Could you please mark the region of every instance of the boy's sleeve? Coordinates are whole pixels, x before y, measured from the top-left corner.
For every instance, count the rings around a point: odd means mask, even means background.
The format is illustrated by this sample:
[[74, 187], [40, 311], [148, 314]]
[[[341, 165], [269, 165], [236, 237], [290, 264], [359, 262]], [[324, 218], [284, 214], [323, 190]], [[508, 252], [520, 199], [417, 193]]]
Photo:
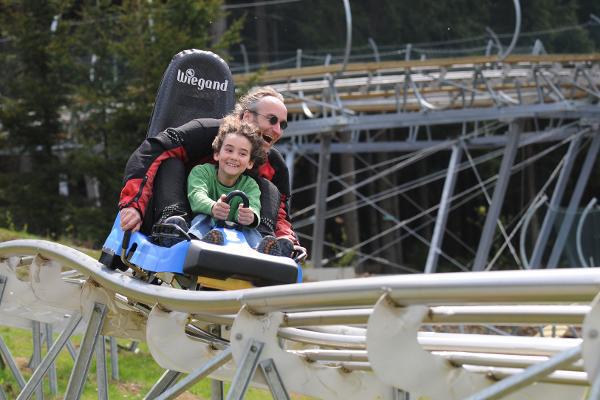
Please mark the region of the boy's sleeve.
[[[188, 190], [188, 198], [192, 212], [195, 214], [202, 214], [211, 215], [212, 207], [217, 202], [210, 198], [210, 188], [209, 183], [212, 178], [206, 165], [201, 165], [193, 168], [188, 177], [188, 182], [187, 186]], [[215, 168], [210, 165], [209, 167]]]

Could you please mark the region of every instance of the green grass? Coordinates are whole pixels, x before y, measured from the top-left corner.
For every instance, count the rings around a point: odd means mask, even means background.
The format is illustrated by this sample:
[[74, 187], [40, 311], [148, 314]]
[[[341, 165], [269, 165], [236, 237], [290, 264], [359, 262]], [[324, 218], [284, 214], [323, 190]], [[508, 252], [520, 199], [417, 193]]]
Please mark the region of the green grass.
[[[108, 371], [109, 381], [109, 398], [114, 399], [142, 399], [156, 381], [164, 371], [153, 360], [146, 346], [142, 344], [136, 353], [119, 349], [119, 380], [115, 381], [110, 378], [110, 366]], [[32, 353], [32, 336], [30, 331], [10, 328], [0, 327], [0, 335], [10, 350], [25, 379], [28, 380], [33, 372], [26, 366]], [[58, 379], [58, 395], [51, 398], [48, 380], [43, 381], [46, 398], [57, 400], [63, 398], [74, 361], [65, 348], [59, 356], [56, 363], [56, 367]], [[8, 368], [0, 369], [0, 383], [9, 398], [16, 398], [19, 392], [17, 382]], [[82, 398], [88, 400], [97, 399], [95, 359], [91, 365], [84, 389]], [[190, 389], [189, 394], [195, 395], [187, 397], [201, 399], [210, 398], [210, 382], [205, 379]], [[72, 338], [73, 344], [77, 347], [81, 338], [77, 336]], [[107, 365], [110, 365], [110, 355], [107, 344]], [[127, 341], [120, 344], [128, 345]], [[266, 397], [253, 397], [257, 399]]]
[[[109, 347], [107, 342], [107, 353], [106, 362], [108, 370], [109, 388], [109, 398], [113, 400], [128, 399], [142, 399], [165, 371], [155, 363], [146, 345], [142, 342], [138, 347], [138, 352], [133, 352], [119, 349], [119, 381], [111, 380]], [[30, 378], [32, 371], [27, 365], [33, 351], [32, 336], [31, 331], [1, 326], [0, 321], [0, 335], [17, 363], [26, 381]], [[63, 398], [74, 362], [65, 347], [61, 352], [56, 361], [56, 367], [58, 379], [58, 394], [52, 398], [50, 394], [48, 379], [43, 380], [45, 399], [58, 400]], [[209, 379], [203, 379], [178, 398], [189, 400], [210, 399], [211, 391], [211, 384]], [[4, 390], [8, 399], [16, 398], [20, 390], [17, 383], [7, 365], [0, 369], [0, 384]], [[93, 360], [87, 377], [82, 399], [87, 400], [97, 399], [97, 393], [95, 359]], [[0, 242], [18, 239], [45, 239], [27, 233], [0, 228]], [[270, 394], [264, 390], [250, 388], [246, 394], [245, 400], [263, 400], [272, 398]], [[99, 256], [99, 251], [76, 247], [69, 241], [61, 241], [62, 244], [75, 248], [95, 258]], [[70, 341], [77, 347], [81, 341], [81, 336], [73, 336]], [[128, 347], [131, 342], [118, 340], [123, 346]], [[225, 384], [225, 393], [229, 389], [229, 385]], [[47, 350], [44, 345], [42, 358]], [[306, 398], [293, 396], [296, 400]], [[55, 333], [54, 340], [59, 335]]]
[[40, 237], [33, 235], [23, 231], [16, 231], [3, 228], [0, 227], [0, 242], [18, 239], [40, 239]]
[[[25, 231], [17, 231], [4, 228], [0, 228], [0, 242], [21, 239], [30, 239], [45, 240], [52, 241], [52, 239], [46, 238], [31, 234]], [[83, 247], [78, 245], [72, 240], [64, 239], [57, 242], [69, 247], [74, 248], [89, 256], [97, 259], [100, 255], [100, 251]]]

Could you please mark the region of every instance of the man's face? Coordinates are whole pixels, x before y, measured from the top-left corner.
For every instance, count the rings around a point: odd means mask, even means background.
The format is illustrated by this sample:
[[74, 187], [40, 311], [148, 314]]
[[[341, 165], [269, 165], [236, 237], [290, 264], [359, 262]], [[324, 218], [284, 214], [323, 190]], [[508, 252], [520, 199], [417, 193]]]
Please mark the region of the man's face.
[[[243, 116], [243, 120], [257, 125], [265, 142], [264, 150], [268, 152], [273, 145], [280, 139], [283, 133], [281, 126], [282, 121], [287, 121], [287, 109], [282, 101], [272, 96], [263, 97], [257, 104], [255, 112], [245, 111]], [[275, 116], [277, 119], [277, 123], [273, 124], [269, 121]]]

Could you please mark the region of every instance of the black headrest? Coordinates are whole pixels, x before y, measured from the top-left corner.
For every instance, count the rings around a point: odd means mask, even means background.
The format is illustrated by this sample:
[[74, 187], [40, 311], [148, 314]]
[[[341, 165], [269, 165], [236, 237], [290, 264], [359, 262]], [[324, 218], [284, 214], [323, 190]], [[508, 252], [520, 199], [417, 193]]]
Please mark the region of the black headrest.
[[221, 118], [232, 110], [235, 102], [234, 93], [234, 86], [231, 73], [225, 61], [212, 52], [194, 49], [182, 51], [174, 56], [164, 74], [157, 95], [148, 130], [147, 136], [151, 137], [169, 127], [178, 127], [195, 118]]

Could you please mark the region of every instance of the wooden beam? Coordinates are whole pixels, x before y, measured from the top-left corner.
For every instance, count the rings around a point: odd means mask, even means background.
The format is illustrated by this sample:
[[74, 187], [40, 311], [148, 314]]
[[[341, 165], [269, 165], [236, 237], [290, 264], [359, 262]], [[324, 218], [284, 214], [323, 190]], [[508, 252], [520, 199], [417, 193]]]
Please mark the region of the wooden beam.
[[[500, 62], [496, 56], [482, 56], [460, 57], [402, 61], [390, 61], [348, 64], [343, 75], [363, 74], [376, 72], [412, 69], [435, 68], [455, 66], [468, 66], [490, 64], [510, 64], [527, 63], [531, 64], [548, 63], [575, 63], [600, 61], [600, 52], [590, 54], [559, 54], [537, 55], [511, 55]], [[334, 73], [341, 70], [342, 64], [331, 64], [333, 65], [313, 66], [298, 68], [279, 69], [263, 72], [237, 74], [233, 76], [235, 84], [241, 85], [253, 80], [262, 83], [282, 82]]]

